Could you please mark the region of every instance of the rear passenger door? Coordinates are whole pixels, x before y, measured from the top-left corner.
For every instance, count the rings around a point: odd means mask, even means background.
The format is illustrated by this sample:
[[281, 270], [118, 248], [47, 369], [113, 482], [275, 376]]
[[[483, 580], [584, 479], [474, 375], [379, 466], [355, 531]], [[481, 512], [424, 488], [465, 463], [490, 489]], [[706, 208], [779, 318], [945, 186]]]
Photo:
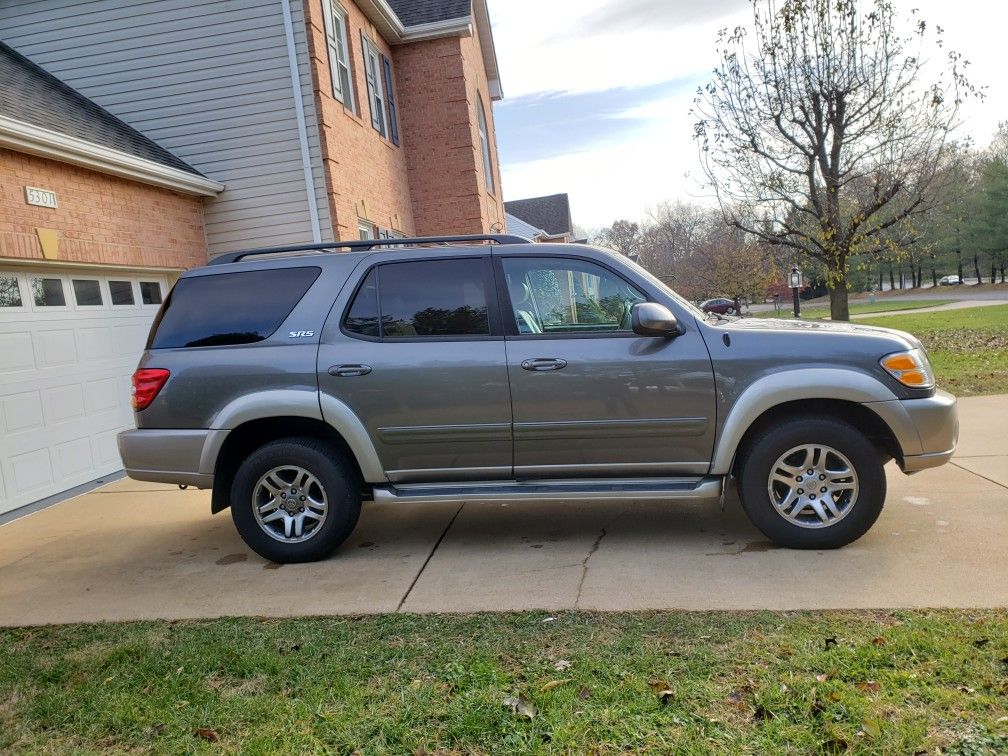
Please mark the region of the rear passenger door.
[[390, 481], [400, 482], [508, 479], [512, 470], [511, 408], [504, 343], [489, 256], [430, 258], [428, 253], [405, 253], [390, 262], [388, 255], [374, 256], [375, 263], [361, 265], [346, 290], [353, 293], [338, 301], [323, 333], [318, 365], [320, 389], [348, 405], [366, 426]]

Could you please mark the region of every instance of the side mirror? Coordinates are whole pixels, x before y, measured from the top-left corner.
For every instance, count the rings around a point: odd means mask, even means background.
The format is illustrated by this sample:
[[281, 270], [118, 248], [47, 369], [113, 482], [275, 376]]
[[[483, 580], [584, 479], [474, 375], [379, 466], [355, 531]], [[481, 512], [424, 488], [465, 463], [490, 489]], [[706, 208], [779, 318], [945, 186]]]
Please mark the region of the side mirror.
[[638, 335], [645, 336], [672, 337], [680, 335], [680, 330], [677, 320], [671, 311], [661, 304], [650, 302], [634, 304], [631, 311], [631, 323], [633, 332]]

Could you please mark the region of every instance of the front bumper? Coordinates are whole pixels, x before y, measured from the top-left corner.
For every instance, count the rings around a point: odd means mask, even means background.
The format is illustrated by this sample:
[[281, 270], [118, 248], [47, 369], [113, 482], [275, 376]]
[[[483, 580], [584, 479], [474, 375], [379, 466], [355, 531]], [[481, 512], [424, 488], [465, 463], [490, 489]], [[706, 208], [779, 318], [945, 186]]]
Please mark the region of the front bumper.
[[903, 400], [901, 403], [913, 423], [919, 438], [920, 452], [916, 454], [905, 454], [900, 466], [904, 472], [911, 473], [944, 464], [953, 456], [957, 443], [959, 430], [956, 397], [939, 389], [932, 397], [925, 399]]
[[120, 432], [117, 438], [118, 447], [127, 476], [136, 480], [194, 486], [198, 488], [213, 488], [213, 465], [207, 464], [205, 451], [220, 431], [196, 430], [133, 429]]
[[957, 402], [953, 395], [939, 390], [931, 397], [920, 399], [895, 400], [865, 404], [879, 415], [892, 431], [899, 446], [898, 462], [902, 470], [907, 474], [942, 465], [951, 458], [957, 445], [958, 429]]

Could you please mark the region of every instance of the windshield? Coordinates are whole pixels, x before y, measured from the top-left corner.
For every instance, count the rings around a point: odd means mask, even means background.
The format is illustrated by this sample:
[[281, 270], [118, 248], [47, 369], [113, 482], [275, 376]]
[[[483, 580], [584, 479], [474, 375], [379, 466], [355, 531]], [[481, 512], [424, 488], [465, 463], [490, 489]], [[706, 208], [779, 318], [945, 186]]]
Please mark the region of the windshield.
[[701, 319], [706, 319], [709, 314], [702, 311], [695, 305], [679, 295], [663, 282], [644, 268], [634, 261], [624, 257], [624, 262], [634, 268], [637, 273], [646, 279], [676, 301], [680, 305], [686, 309], [693, 315]]

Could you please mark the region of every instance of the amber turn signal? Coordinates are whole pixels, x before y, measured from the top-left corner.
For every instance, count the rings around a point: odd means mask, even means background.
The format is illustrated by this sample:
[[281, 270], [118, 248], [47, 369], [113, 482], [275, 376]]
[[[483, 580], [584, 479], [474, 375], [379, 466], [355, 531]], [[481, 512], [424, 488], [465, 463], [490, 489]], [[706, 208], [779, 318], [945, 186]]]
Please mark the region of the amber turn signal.
[[901, 352], [888, 355], [880, 360], [880, 365], [897, 380], [904, 385], [915, 388], [932, 388], [935, 384], [933, 372], [925, 353], [920, 348], [905, 352]]

